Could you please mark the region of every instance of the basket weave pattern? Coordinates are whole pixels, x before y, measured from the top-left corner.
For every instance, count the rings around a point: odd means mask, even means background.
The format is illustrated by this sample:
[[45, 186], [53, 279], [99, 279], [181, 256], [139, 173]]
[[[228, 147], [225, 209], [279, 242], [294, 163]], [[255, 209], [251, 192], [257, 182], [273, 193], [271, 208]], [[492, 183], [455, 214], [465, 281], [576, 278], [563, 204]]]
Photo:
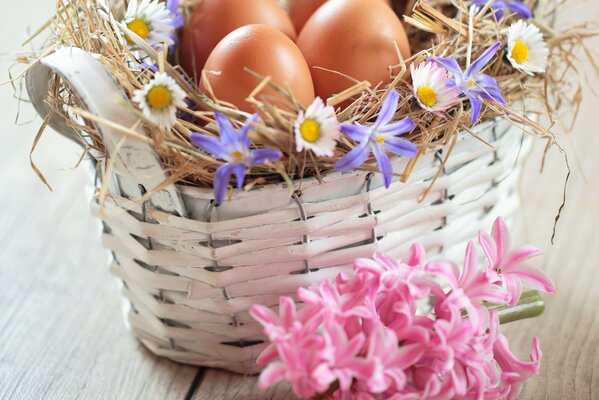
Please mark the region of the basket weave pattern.
[[[214, 207], [209, 190], [179, 187], [184, 202], [189, 211], [187, 219], [160, 210], [149, 203], [139, 204], [121, 195], [140, 186], [130, 176], [118, 175], [113, 178], [121, 187], [110, 196], [106, 212], [100, 214], [98, 204], [94, 206], [95, 214], [104, 220], [103, 244], [115, 254], [110, 271], [123, 281], [123, 294], [131, 304], [129, 320], [134, 332], [152, 352], [181, 362], [224, 368], [243, 373], [256, 372], [255, 359], [264, 347], [260, 326], [250, 318], [247, 310], [254, 302], [276, 307], [279, 295], [293, 295], [296, 289], [351, 270], [352, 261], [357, 257], [369, 257], [376, 249], [399, 258], [413, 241], [420, 241], [432, 255], [441, 251], [450, 257], [462, 253], [466, 240], [496, 215], [510, 216], [518, 206], [518, 197], [514, 190], [519, 173], [518, 162], [526, 153], [528, 141], [519, 130], [503, 120], [478, 126], [477, 134], [495, 148], [492, 148], [464, 133], [458, 142], [442, 174], [424, 201], [419, 201], [445, 158], [442, 152], [428, 154], [418, 164], [408, 184], [395, 183], [386, 191], [375, 175], [363, 172], [328, 175], [323, 183], [304, 181], [292, 191], [282, 185], [272, 185], [245, 193], [237, 193], [220, 207]], [[405, 161], [396, 160], [395, 170], [402, 170]]]

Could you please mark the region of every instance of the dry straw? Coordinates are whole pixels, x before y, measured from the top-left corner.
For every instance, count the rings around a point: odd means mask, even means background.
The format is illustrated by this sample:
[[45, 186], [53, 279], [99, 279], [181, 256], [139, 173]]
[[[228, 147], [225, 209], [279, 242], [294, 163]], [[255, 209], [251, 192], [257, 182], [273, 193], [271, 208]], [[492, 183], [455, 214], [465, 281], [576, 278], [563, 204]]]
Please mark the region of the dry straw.
[[[137, 42], [138, 52], [127, 43], [123, 34], [127, 30], [103, 2], [84, 0], [58, 0], [57, 14], [45, 25], [54, 31], [53, 40], [46, 53], [59, 46], [75, 46], [95, 55], [108, 70], [129, 98], [152, 78], [154, 72], [140, 65], [150, 59], [177, 81], [192, 101], [206, 112], [180, 107], [181, 116], [171, 130], [163, 130], [149, 123], [132, 103], [124, 103], [150, 133], [149, 137], [139, 135], [130, 127], [116, 126], [122, 133], [137, 140], [151, 141], [171, 179], [165, 184], [177, 181], [191, 186], [212, 187], [214, 171], [221, 162], [197, 148], [188, 140], [192, 131], [218, 135], [212, 113], [218, 110], [240, 124], [247, 118], [246, 114], [215, 98], [208, 85], [207, 95], [200, 92], [196, 83], [177, 66], [167, 62], [164, 51], [156, 51], [143, 42]], [[411, 44], [416, 54], [404, 61], [398, 52], [398, 64], [388, 68], [393, 82], [386, 87], [372, 87], [371, 83], [356, 81], [353, 87], [329, 99], [328, 104], [336, 106], [351, 98], [351, 104], [344, 109], [337, 108], [338, 119], [342, 122], [368, 123], [374, 119], [385, 96], [392, 89], [398, 90], [402, 96], [395, 118], [410, 116], [418, 127], [406, 138], [420, 146], [418, 155], [401, 174], [401, 180], [405, 182], [422, 154], [451, 144], [459, 131], [472, 132], [468, 102], [461, 103], [441, 116], [420, 109], [415, 104], [407, 73], [409, 64], [424, 61], [430, 56], [451, 56], [464, 66], [503, 36], [509, 19], [497, 20], [488, 5], [475, 16], [469, 11], [467, 2], [460, 0], [408, 1], [405, 19]], [[584, 43], [585, 39], [596, 34], [584, 24], [559, 33], [542, 21], [552, 21], [560, 8], [546, 6], [541, 17], [533, 21], [542, 30], [550, 50], [547, 73], [532, 77], [515, 71], [500, 54], [489, 63], [485, 72], [496, 78], [509, 106], [526, 104], [530, 108], [518, 110], [487, 101], [481, 120], [490, 120], [500, 116], [509, 119], [530, 134], [548, 140], [548, 149], [556, 142], [551, 127], [545, 127], [528, 117], [546, 112], [553, 123], [565, 116], [571, 118], [566, 126], [571, 126], [581, 102], [582, 82], [577, 50], [582, 49], [599, 75], [599, 68]], [[251, 136], [256, 146], [270, 146], [283, 150], [285, 156], [275, 165], [252, 169], [247, 179], [246, 189], [262, 184], [322, 175], [331, 170], [334, 162], [353, 148], [354, 144], [348, 138], [342, 138], [333, 158], [317, 157], [310, 153], [297, 154], [293, 152], [293, 124], [301, 107], [289, 91], [252, 71], [246, 71], [256, 77], [256, 88], [248, 99], [263, 116]], [[94, 126], [99, 123], [110, 126], [111, 122], [87, 113], [76, 97], [57, 77], [50, 96], [51, 108], [66, 117], [68, 123], [81, 130], [83, 142], [97, 154], [103, 154], [103, 144]], [[261, 90], [268, 85], [288, 101], [288, 110], [275, 107], [264, 97], [259, 96]], [[361, 169], [377, 170], [366, 163]], [[537, 104], [533, 110], [529, 104]]]

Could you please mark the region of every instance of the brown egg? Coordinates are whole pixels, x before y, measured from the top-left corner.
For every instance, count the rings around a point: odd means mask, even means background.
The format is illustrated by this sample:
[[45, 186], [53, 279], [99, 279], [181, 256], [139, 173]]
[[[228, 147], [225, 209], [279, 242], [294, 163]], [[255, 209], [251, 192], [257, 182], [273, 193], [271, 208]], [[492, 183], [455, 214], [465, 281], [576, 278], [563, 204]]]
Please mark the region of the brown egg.
[[202, 0], [194, 9], [190, 19], [183, 29], [180, 52], [181, 64], [188, 73], [199, 80], [200, 73], [208, 57], [216, 45], [228, 34], [240, 27], [251, 24], [262, 24], [270, 26], [279, 30], [295, 40], [296, 34], [288, 15], [277, 0]]
[[[218, 44], [210, 55], [205, 66], [205, 71], [219, 71], [221, 75], [207, 74], [209, 82], [217, 98], [233, 104], [243, 111], [253, 112], [251, 105], [245, 100], [261, 81], [244, 70], [245, 67], [263, 76], [270, 76], [273, 82], [282, 87], [289, 87], [296, 98], [303, 106], [307, 106], [314, 100], [314, 92], [312, 80], [308, 66], [300, 51], [290, 38], [278, 30], [265, 25], [254, 24], [245, 26], [237, 29], [228, 35]], [[264, 88], [260, 94], [259, 98], [266, 95], [274, 96], [280, 100], [275, 102], [270, 96], [268, 100], [280, 107], [284, 107], [284, 98], [270, 88]]]
[[[328, 0], [291, 0], [289, 7], [289, 15], [297, 33], [299, 34], [307, 21], [316, 10]], [[391, 0], [384, 0], [387, 4], [391, 5]]]
[[358, 80], [367, 80], [374, 86], [380, 83], [387, 83], [391, 81], [388, 66], [400, 63], [393, 41], [398, 43], [403, 58], [411, 57], [410, 47], [406, 33], [399, 19], [389, 6], [379, 0], [329, 0], [316, 11], [305, 25], [297, 41], [298, 45], [310, 67], [314, 83], [316, 95], [325, 99], [354, 85], [351, 81], [337, 74], [313, 67], [321, 67], [342, 73]]

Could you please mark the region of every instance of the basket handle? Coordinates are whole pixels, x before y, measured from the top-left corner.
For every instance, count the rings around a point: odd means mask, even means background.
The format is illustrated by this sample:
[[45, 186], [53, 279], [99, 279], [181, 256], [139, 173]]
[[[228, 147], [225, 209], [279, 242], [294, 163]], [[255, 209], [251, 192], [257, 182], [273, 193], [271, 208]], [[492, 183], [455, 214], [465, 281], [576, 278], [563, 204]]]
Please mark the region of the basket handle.
[[[125, 127], [132, 127], [139, 135], [147, 136], [137, 117], [117, 100], [121, 99], [126, 100], [126, 96], [101, 63], [90, 54], [76, 47], [65, 47], [41, 59], [32, 66], [26, 76], [27, 90], [34, 107], [43, 119], [53, 112], [47, 102], [49, 83], [56, 73], [72, 88], [89, 111], [94, 114]], [[121, 175], [126, 176], [143, 185], [145, 190], [151, 190], [164, 182], [169, 176], [163, 169], [159, 158], [150, 144], [133, 138], [123, 140], [124, 134], [109, 126], [98, 124], [98, 129], [107, 152], [114, 162], [114, 170]], [[180, 194], [175, 185], [171, 184], [152, 197], [151, 202], [157, 207], [167, 212], [185, 216], [185, 207]], [[68, 125], [62, 116], [55, 114], [49, 116], [49, 125], [62, 135], [82, 145], [86, 145], [78, 132]]]

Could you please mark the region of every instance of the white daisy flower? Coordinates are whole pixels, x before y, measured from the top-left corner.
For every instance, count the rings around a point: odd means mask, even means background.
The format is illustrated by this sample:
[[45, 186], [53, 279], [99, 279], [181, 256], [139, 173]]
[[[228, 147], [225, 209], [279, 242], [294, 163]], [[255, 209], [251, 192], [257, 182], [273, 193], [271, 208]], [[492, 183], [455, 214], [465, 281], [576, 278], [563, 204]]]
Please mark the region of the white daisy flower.
[[428, 111], [435, 112], [443, 112], [458, 102], [460, 91], [456, 85], [451, 85], [452, 81], [448, 77], [448, 73], [446, 69], [432, 62], [423, 62], [415, 68], [413, 63], [410, 67], [413, 84], [413, 93], [420, 107]]
[[[130, 0], [128, 6], [123, 23], [126, 23], [127, 28], [136, 34], [141, 38], [148, 41], [152, 46], [166, 44], [168, 47], [174, 44], [173, 38], [174, 26], [173, 17], [166, 4], [157, 0]], [[131, 38], [125, 37], [130, 44], [135, 44]]]
[[132, 100], [139, 104], [144, 114], [148, 120], [161, 127], [169, 128], [173, 126], [176, 120], [176, 105], [185, 106], [184, 99], [186, 98], [186, 94], [174, 80], [164, 72], [158, 72], [152, 80], [141, 90], [136, 90]]
[[527, 23], [523, 20], [519, 20], [511, 25], [508, 29], [507, 34], [508, 46], [507, 57], [514, 68], [527, 74], [532, 75], [545, 72], [547, 65], [549, 50], [538, 27], [532, 24]]
[[336, 142], [340, 135], [340, 124], [337, 119], [334, 108], [330, 106], [325, 106], [321, 98], [317, 97], [309, 107], [305, 111], [300, 111], [298, 117], [295, 122], [295, 127], [296, 149], [298, 153], [304, 150], [312, 150], [315, 155], [320, 156], [326, 156], [330, 157], [334, 155], [334, 150], [336, 146]]

